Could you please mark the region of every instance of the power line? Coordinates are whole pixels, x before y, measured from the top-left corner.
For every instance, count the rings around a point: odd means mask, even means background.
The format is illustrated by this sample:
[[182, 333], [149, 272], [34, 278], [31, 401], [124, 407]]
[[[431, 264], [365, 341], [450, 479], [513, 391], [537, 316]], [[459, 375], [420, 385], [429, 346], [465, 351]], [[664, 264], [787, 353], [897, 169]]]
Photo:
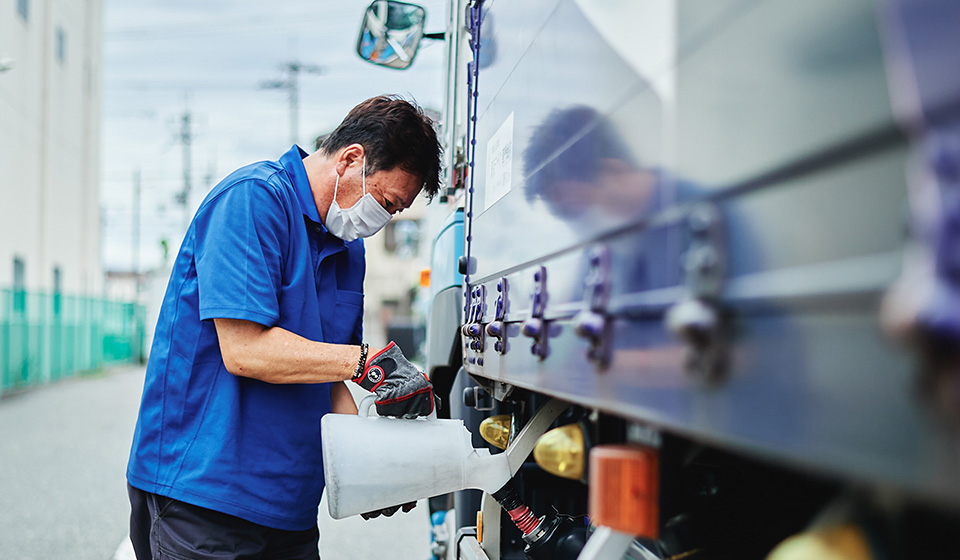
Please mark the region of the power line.
[[330, 24], [330, 29], [342, 26], [334, 25], [330, 18], [311, 14], [311, 17], [295, 16], [287, 16], [282, 19], [272, 21], [256, 16], [238, 22], [214, 24], [207, 22], [198, 22], [190, 24], [177, 23], [126, 27], [106, 31], [104, 35], [106, 40], [140, 40], [181, 39], [186, 37], [234, 34], [259, 34], [274, 33], [278, 31], [308, 28], [313, 32], [318, 32], [317, 26], [321, 23]]
[[158, 92], [191, 90], [192, 91], [207, 91], [226, 92], [245, 93], [254, 90], [255, 84], [248, 82], [233, 84], [204, 84], [199, 82], [187, 83], [165, 82], [158, 81], [156, 82], [113, 82], [107, 77], [104, 83], [104, 91], [119, 90], [160, 91]]

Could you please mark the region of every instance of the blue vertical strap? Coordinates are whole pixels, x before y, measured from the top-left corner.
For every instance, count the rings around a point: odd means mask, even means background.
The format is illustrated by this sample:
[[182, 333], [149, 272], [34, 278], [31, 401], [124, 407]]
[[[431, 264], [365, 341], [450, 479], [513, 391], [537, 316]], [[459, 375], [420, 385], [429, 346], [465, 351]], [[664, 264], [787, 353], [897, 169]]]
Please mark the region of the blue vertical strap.
[[481, 42], [480, 33], [482, 18], [481, 10], [482, 0], [475, 0], [468, 9], [466, 27], [471, 36], [470, 43], [473, 59], [468, 65], [467, 80], [468, 105], [467, 110], [469, 118], [467, 126], [469, 185], [467, 192], [467, 198], [465, 250], [467, 266], [464, 276], [464, 318], [468, 315], [471, 304], [471, 291], [470, 279], [471, 275], [472, 225], [474, 215], [475, 183], [476, 141], [478, 94], [479, 59]]

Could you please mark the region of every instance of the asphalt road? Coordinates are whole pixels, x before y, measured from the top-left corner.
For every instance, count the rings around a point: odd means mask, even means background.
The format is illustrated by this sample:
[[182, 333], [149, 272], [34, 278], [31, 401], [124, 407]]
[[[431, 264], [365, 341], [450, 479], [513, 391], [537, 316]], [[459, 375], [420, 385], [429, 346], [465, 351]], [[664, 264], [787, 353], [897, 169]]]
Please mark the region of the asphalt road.
[[5, 395], [0, 402], [0, 558], [24, 560], [62, 558], [82, 560], [108, 560], [127, 533], [128, 507], [124, 482], [124, 472], [142, 385], [142, 369], [112, 370], [106, 373], [71, 379], [16, 395]]
[[[128, 506], [124, 475], [143, 379], [143, 368], [122, 368], [95, 375], [76, 378], [0, 399], [0, 559], [9, 560], [105, 560], [133, 558], [127, 542]], [[358, 517], [335, 522], [325, 515], [325, 502], [320, 509], [321, 553], [324, 560], [366, 560], [384, 558], [395, 560], [426, 560], [429, 556], [429, 521], [425, 502], [409, 513], [366, 522]]]

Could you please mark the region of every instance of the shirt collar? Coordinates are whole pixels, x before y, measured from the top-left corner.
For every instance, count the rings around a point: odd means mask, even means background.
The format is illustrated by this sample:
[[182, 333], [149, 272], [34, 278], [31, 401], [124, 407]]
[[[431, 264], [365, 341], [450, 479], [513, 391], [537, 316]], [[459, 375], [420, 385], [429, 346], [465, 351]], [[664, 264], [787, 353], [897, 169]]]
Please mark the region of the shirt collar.
[[305, 217], [316, 223], [320, 224], [326, 230], [321, 221], [308, 177], [302, 161], [308, 154], [295, 144], [280, 159], [280, 163], [284, 168], [293, 185]]
[[281, 157], [280, 161], [292, 183], [302, 208], [304, 217], [314, 223], [316, 227], [321, 228], [317, 232], [323, 243], [321, 260], [328, 254], [332, 254], [345, 249], [345, 241], [329, 233], [325, 225], [321, 222], [316, 204], [302, 159], [309, 155], [296, 144]]

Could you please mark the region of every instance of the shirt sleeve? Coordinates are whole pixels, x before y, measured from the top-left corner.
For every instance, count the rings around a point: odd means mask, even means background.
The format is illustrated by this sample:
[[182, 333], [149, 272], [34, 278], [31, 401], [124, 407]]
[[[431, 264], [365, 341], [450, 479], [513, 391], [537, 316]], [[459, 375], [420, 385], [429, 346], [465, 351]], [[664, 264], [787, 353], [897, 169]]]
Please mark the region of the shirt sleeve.
[[199, 211], [195, 223], [195, 248], [200, 320], [223, 318], [250, 320], [269, 327], [276, 325], [280, 315], [279, 296], [282, 279], [283, 255], [289, 240], [289, 225], [284, 206], [276, 192], [262, 181], [248, 180], [233, 185]]

